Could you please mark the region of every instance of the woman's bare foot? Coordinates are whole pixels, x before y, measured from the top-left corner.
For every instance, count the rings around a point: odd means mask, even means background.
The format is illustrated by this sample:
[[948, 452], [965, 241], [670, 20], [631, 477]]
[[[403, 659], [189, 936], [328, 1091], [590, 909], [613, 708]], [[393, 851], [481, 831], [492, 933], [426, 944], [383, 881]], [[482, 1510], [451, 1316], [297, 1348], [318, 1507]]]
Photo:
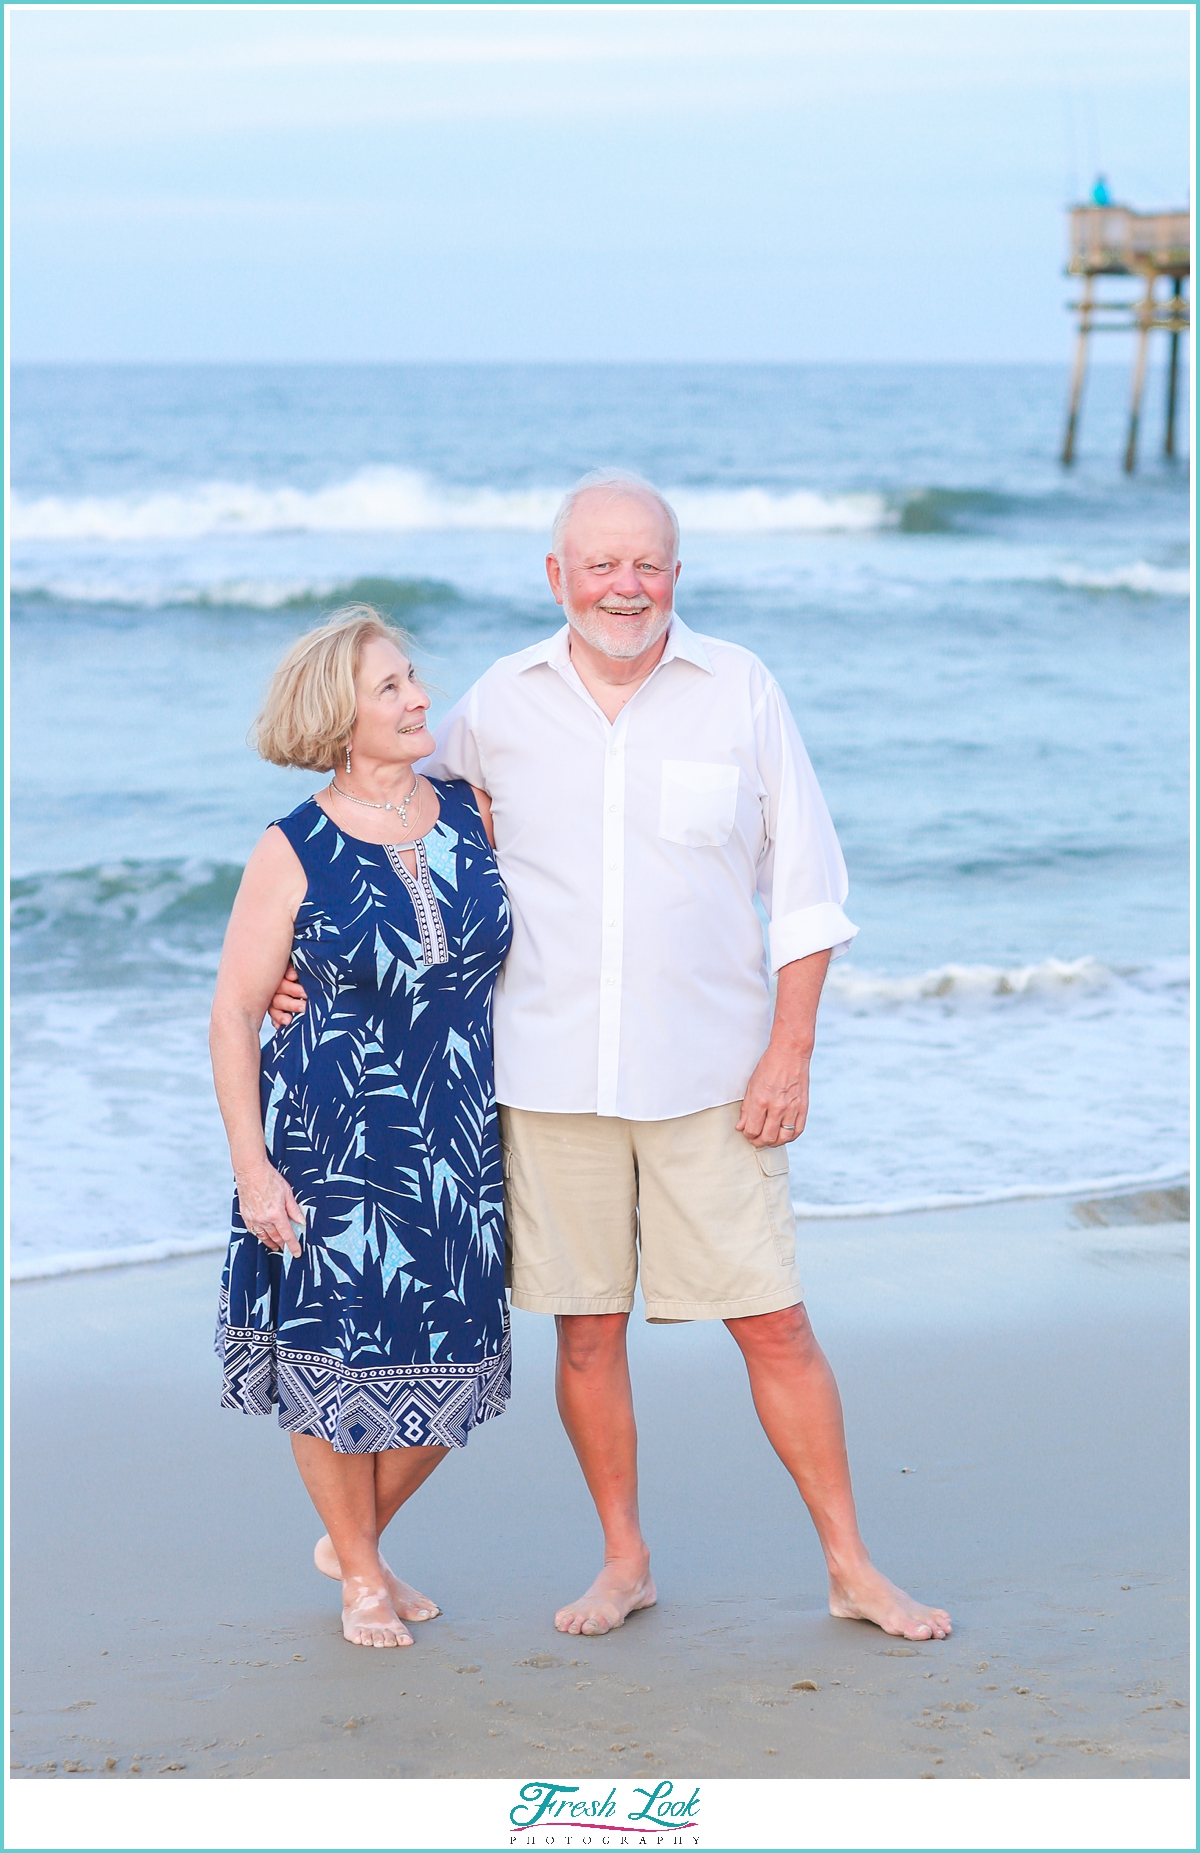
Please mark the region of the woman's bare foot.
[[[387, 1592], [396, 1616], [406, 1622], [420, 1622], [434, 1618], [442, 1612], [437, 1605], [395, 1576], [384, 1560], [380, 1557]], [[335, 1581], [341, 1581], [341, 1571], [337, 1554], [329, 1537], [325, 1533], [314, 1548], [314, 1564], [323, 1574]]]
[[342, 1583], [343, 1602], [342, 1617], [344, 1638], [353, 1644], [379, 1648], [411, 1647], [413, 1639], [395, 1612], [386, 1589], [366, 1583], [363, 1579], [350, 1578]]
[[842, 1577], [829, 1576], [829, 1611], [834, 1617], [870, 1621], [886, 1633], [912, 1640], [943, 1639], [952, 1633], [951, 1619], [945, 1611], [920, 1604], [894, 1585], [868, 1562], [861, 1569]]
[[601, 1635], [622, 1626], [629, 1613], [654, 1605], [657, 1599], [656, 1589], [649, 1570], [649, 1561], [647, 1557], [638, 1560], [616, 1559], [608, 1561], [584, 1596], [559, 1610], [555, 1618], [556, 1630], [570, 1634], [590, 1636]]

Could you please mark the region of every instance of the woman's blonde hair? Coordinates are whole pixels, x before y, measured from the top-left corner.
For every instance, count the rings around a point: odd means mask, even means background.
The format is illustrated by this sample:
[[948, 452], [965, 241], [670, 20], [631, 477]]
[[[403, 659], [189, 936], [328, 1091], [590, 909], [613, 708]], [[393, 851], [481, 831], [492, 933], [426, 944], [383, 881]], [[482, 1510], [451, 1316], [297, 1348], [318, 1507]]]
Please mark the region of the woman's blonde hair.
[[334, 611], [323, 625], [298, 639], [284, 656], [269, 682], [263, 705], [248, 738], [262, 757], [273, 764], [325, 772], [339, 764], [352, 733], [357, 713], [355, 683], [365, 643], [376, 637], [391, 641], [411, 660], [411, 639], [370, 604], [351, 604]]

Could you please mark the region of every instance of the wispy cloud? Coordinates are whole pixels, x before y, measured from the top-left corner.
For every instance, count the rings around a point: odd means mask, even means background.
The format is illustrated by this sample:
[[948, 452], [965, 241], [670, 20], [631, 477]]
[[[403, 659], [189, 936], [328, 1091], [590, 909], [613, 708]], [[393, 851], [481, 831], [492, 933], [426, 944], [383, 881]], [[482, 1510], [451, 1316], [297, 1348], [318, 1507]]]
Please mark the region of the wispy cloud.
[[1140, 8], [1136, 33], [1120, 8], [975, 8], [708, 6], [333, 8], [95, 8], [14, 11], [12, 45], [14, 135], [31, 146], [123, 142], [172, 133], [420, 121], [551, 119], [575, 112], [726, 112], [893, 94], [901, 87], [913, 98], [960, 94], [966, 78], [977, 90], [1061, 88], [1063, 68], [1093, 92], [1132, 82], [1171, 81], [1169, 47], [1185, 52], [1184, 9]]

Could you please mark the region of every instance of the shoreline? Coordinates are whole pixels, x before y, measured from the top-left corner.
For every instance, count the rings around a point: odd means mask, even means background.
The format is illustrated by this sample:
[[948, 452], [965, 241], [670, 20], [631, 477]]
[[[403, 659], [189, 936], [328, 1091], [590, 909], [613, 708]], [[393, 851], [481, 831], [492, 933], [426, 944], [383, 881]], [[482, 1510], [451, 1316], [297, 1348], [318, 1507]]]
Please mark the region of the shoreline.
[[[792, 1207], [801, 1230], [820, 1224], [884, 1220], [895, 1221], [915, 1215], [935, 1216], [944, 1211], [972, 1211], [1004, 1204], [1057, 1204], [1067, 1199], [1110, 1199], [1127, 1203], [1157, 1195], [1168, 1200], [1128, 1217], [1134, 1221], [1189, 1221], [1191, 1172], [1185, 1167], [1164, 1167], [1156, 1171], [1039, 1187], [1021, 1186], [975, 1195], [945, 1194], [905, 1201], [826, 1206], [793, 1199]], [[196, 1238], [166, 1238], [158, 1242], [17, 1259], [10, 1266], [8, 1279], [15, 1284], [223, 1252], [228, 1244], [228, 1234]]]
[[[642, 1497], [661, 1601], [602, 1640], [556, 1635], [553, 1609], [591, 1580], [599, 1543], [590, 1505], [553, 1407], [553, 1322], [514, 1312], [514, 1404], [439, 1471], [387, 1535], [392, 1563], [444, 1607], [409, 1649], [371, 1653], [341, 1640], [335, 1589], [311, 1567], [316, 1521], [276, 1424], [219, 1410], [211, 1339], [219, 1261], [216, 1254], [21, 1283], [12, 1289], [12, 1775], [16, 1780], [314, 1777], [955, 1777], [1178, 1777], [1188, 1773], [1189, 1277], [1184, 1224], [1148, 1220], [1134, 1193], [1089, 1220], [1061, 1199], [800, 1226], [800, 1261], [810, 1313], [841, 1384], [864, 1535], [887, 1574], [956, 1617], [950, 1641], [906, 1643], [827, 1615], [821, 1558], [806, 1514], [756, 1425], [739, 1357], [719, 1323], [650, 1328], [635, 1311], [629, 1343], [642, 1442]], [[48, 1584], [69, 1594], [49, 1615], [37, 1593]]]

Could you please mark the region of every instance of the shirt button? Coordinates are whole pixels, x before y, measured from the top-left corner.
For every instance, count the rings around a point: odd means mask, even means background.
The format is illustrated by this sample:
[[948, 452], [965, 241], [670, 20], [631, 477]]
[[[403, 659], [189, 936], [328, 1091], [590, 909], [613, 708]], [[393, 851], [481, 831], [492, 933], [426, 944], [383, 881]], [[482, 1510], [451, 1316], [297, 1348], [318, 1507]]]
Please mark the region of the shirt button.
[[608, 865], [610, 872], [616, 872], [618, 867], [618, 863], [613, 862]]
[[615, 978], [611, 976], [606, 978], [606, 983], [609, 985], [613, 985], [615, 982]]
[[617, 810], [617, 806], [614, 804], [610, 804], [609, 809], [610, 813], [615, 813]]

